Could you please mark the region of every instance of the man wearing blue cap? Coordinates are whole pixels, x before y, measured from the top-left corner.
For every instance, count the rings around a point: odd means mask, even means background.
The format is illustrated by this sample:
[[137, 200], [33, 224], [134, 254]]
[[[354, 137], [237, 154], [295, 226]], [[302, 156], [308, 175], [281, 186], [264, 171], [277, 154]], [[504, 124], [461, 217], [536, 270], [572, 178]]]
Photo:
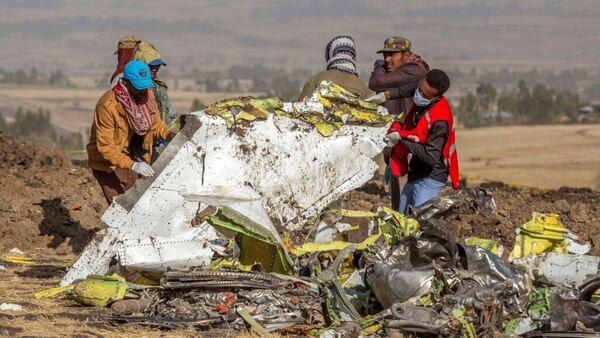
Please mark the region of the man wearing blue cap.
[[88, 163], [101, 187], [108, 203], [116, 196], [120, 195], [133, 186], [139, 175], [146, 177], [154, 176], [154, 171], [148, 163], [151, 157], [153, 142], [157, 139], [170, 139], [171, 135], [160, 116], [153, 90], [154, 85], [148, 65], [141, 60], [132, 60], [125, 65], [122, 78], [109, 90], [98, 101], [94, 114], [94, 121], [91, 129], [90, 140], [87, 146]]

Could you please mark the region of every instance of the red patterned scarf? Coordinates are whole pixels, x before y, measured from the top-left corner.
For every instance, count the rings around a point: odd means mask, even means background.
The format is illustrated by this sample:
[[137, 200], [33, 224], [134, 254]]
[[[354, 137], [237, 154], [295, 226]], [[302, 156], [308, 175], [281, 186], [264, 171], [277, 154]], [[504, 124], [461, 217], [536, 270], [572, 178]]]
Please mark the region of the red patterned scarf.
[[115, 94], [117, 100], [123, 107], [126, 112], [126, 115], [128, 123], [134, 132], [139, 135], [145, 135], [150, 129], [154, 120], [154, 114], [159, 112], [158, 111], [157, 105], [152, 91], [147, 90], [142, 98], [136, 101], [128, 92], [126, 88], [120, 80], [112, 89]]

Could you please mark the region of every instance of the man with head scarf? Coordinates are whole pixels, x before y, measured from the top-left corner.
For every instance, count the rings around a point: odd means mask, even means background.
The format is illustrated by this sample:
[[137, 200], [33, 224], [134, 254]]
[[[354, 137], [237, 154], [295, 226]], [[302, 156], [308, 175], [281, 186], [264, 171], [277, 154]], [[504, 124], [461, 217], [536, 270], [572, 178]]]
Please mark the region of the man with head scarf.
[[328, 43], [325, 50], [325, 58], [327, 65], [327, 70], [320, 72], [309, 79], [305, 84], [298, 100], [299, 101], [311, 96], [314, 90], [321, 82], [325, 80], [333, 82], [361, 98], [366, 98], [370, 92], [367, 86], [359, 79], [356, 64], [356, 53], [354, 41], [351, 36], [337, 36]]
[[131, 61], [137, 49], [137, 46], [143, 41], [138, 36], [134, 35], [128, 35], [121, 38], [118, 43], [117, 49], [114, 54], [117, 55], [117, 60], [118, 62], [117, 67], [113, 73], [110, 80], [111, 82], [111, 87], [115, 85], [118, 81], [118, 80], [122, 75], [125, 65], [130, 61]]
[[110, 205], [113, 198], [123, 193], [133, 186], [139, 175], [146, 177], [154, 176], [154, 171], [148, 163], [151, 159], [153, 142], [157, 139], [170, 139], [171, 135], [161, 118], [152, 89], [154, 85], [150, 73], [150, 69], [143, 61], [133, 60], [124, 65], [122, 78], [118, 79], [116, 84], [101, 97], [97, 104], [94, 114], [94, 121], [91, 128], [90, 140], [87, 146], [88, 164], [101, 187], [107, 201]]
[[155, 85], [154, 92], [162, 120], [166, 123], [170, 130], [175, 132], [179, 130], [178, 116], [167, 93], [168, 88], [167, 84], [158, 78], [157, 74], [161, 66], [166, 66], [166, 65], [159, 52], [153, 45], [147, 42], [141, 42], [138, 46], [133, 58], [135, 60], [140, 60], [144, 62], [149, 66], [152, 78]]

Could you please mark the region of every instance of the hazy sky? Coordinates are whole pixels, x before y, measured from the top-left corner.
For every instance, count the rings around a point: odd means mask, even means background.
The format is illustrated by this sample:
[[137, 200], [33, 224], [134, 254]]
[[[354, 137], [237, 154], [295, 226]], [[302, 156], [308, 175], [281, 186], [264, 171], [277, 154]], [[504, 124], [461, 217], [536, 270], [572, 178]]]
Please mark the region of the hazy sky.
[[134, 33], [155, 44], [168, 62], [170, 70], [175, 71], [197, 67], [204, 70], [223, 68], [236, 63], [259, 63], [269, 66], [318, 69], [323, 67], [324, 46], [330, 38], [338, 34], [350, 34], [355, 38], [361, 70], [369, 70], [386, 36], [401, 35], [412, 39], [415, 51], [428, 59], [434, 67], [493, 68], [504, 67], [524, 69], [534, 67], [557, 69], [579, 67], [600, 70], [600, 1], [592, 0], [514, 0], [362, 1], [355, 0], [225, 1], [155, 1], [0, 0], [0, 55], [3, 68], [28, 67], [35, 65], [42, 69], [61, 67], [71, 74], [100, 74], [113, 68], [115, 62], [114, 51], [118, 37]]

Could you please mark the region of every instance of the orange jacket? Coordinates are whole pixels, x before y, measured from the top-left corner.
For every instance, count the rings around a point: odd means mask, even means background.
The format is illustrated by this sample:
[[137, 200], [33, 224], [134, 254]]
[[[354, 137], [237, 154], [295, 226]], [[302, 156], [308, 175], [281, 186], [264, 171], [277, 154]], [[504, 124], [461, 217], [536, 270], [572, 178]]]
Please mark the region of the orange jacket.
[[[114, 93], [111, 88], [98, 101], [94, 114], [94, 121], [91, 129], [90, 140], [87, 146], [88, 160], [88, 165], [93, 169], [102, 170], [108, 172], [112, 172], [115, 167], [126, 169], [131, 169], [134, 162], [128, 153], [129, 141], [133, 133], [130, 129], [126, 117], [126, 113], [121, 104], [117, 101]], [[144, 158], [146, 162], [150, 161], [153, 143], [155, 139], [168, 139], [170, 135], [165, 123], [160, 119], [160, 114], [154, 112], [154, 121], [150, 130], [144, 135], [143, 140]], [[149, 91], [149, 95], [155, 96], [153, 91]]]

